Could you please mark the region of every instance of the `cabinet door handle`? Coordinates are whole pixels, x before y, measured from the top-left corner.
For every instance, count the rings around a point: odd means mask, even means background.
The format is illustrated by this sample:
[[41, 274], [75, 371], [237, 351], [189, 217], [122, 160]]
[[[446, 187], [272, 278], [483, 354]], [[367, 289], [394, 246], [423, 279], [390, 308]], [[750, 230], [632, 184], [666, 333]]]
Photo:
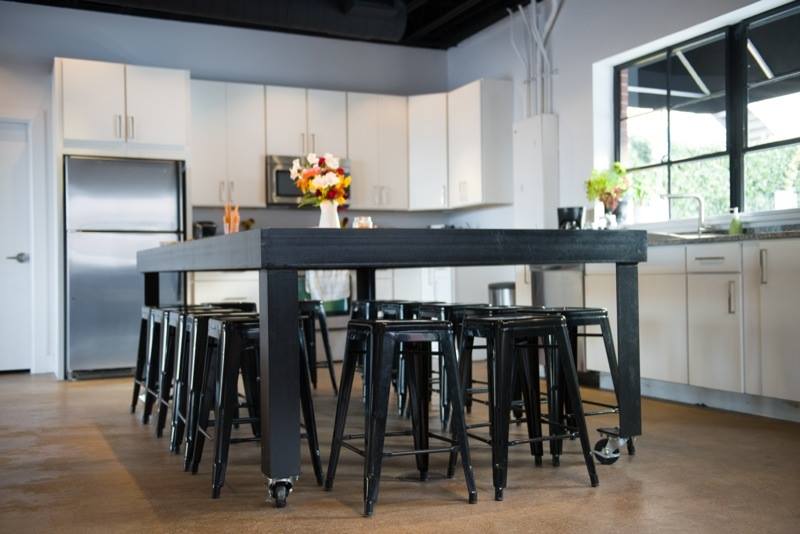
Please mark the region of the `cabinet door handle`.
[[446, 186], [444, 185], [442, 186], [441, 187], [441, 199], [440, 203], [442, 207], [446, 207], [447, 197], [447, 193]]
[[304, 156], [306, 154], [306, 150], [305, 133], [302, 133], [300, 134], [301, 138], [301, 152]]
[[219, 185], [219, 200], [221, 203], [225, 203], [224, 195], [225, 189], [225, 182], [220, 180]]
[[234, 199], [234, 184], [235, 184], [232, 180], [227, 183], [229, 184], [228, 189], [228, 196], [229, 202], [233, 203]]
[[115, 136], [118, 138], [122, 138], [122, 115], [116, 113], [115, 118]]
[[381, 204], [386, 205], [388, 205], [390, 201], [389, 202], [390, 195], [390, 191], [388, 187], [382, 187], [381, 190], [381, 198], [382, 196]]
[[315, 134], [313, 133], [311, 133], [311, 150], [312, 152], [316, 152], [316, 147]]
[[761, 284], [765, 286], [768, 282], [767, 275], [767, 249], [760, 249], [759, 252], [760, 277]]
[[134, 116], [131, 115], [129, 118], [130, 122], [130, 126], [128, 138], [131, 139], [135, 139], [135, 121]]
[[732, 280], [728, 282], [728, 314], [736, 314], [736, 307], [735, 303], [736, 297], [735, 295], [736, 291], [736, 282]]
[[694, 260], [697, 261], [724, 261], [726, 257], [722, 256], [708, 256], [706, 257], [695, 257]]
[[524, 276], [523, 280], [525, 285], [527, 285], [531, 282], [529, 282], [529, 278], [530, 266], [526, 265], [525, 264], [523, 271]]

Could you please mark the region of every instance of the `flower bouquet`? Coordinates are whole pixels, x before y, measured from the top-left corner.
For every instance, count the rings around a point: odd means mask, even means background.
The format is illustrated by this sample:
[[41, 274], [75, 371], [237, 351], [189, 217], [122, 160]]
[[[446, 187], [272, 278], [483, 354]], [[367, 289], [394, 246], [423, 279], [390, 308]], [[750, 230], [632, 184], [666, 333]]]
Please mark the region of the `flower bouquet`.
[[320, 206], [325, 202], [330, 202], [337, 206], [344, 204], [349, 196], [351, 177], [344, 168], [340, 166], [339, 158], [327, 153], [320, 157], [311, 152], [305, 158], [293, 160], [290, 175], [296, 186], [303, 194], [299, 206], [309, 205]]

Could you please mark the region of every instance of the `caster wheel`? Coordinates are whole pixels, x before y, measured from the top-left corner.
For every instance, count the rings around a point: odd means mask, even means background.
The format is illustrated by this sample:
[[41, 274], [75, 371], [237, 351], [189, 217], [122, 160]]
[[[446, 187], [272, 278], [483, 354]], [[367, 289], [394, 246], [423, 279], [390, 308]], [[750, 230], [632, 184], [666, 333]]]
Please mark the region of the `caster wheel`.
[[276, 508], [284, 508], [287, 503], [287, 499], [290, 492], [290, 487], [287, 483], [283, 482], [278, 482], [273, 485], [270, 489], [271, 496], [274, 501]]
[[553, 456], [551, 462], [553, 467], [559, 467], [560, 465], [560, 457], [558, 456]]
[[608, 447], [609, 438], [603, 438], [596, 443], [594, 447], [594, 455], [596, 460], [603, 465], [610, 465], [615, 463], [619, 457], [619, 449], [610, 450]]
[[636, 454], [636, 451], [633, 437], [630, 437], [627, 442], [627, 446], [628, 454], [632, 456]]

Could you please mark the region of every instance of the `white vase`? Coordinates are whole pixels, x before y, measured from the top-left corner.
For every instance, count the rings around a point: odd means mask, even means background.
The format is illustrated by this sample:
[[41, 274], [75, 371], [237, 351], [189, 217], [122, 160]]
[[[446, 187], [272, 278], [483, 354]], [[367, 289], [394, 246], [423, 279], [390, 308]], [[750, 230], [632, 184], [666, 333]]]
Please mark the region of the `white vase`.
[[324, 200], [319, 204], [320, 211], [319, 228], [340, 228], [340, 224], [338, 216], [338, 207], [335, 202], [328, 200]]

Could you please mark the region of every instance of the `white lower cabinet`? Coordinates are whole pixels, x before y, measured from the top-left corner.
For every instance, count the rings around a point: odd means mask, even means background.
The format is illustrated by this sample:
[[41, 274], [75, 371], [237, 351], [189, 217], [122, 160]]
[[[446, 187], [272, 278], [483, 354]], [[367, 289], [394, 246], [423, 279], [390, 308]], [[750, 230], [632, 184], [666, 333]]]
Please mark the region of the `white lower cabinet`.
[[194, 274], [193, 291], [193, 302], [197, 304], [211, 302], [254, 302], [258, 307], [259, 295], [258, 271], [247, 271], [245, 272], [199, 272]]
[[800, 302], [800, 239], [764, 241], [759, 243], [760, 275], [760, 331], [762, 394], [766, 396], [796, 401], [800, 401], [800, 341], [798, 341], [798, 316], [797, 307]]
[[728, 391], [743, 392], [743, 368], [741, 302], [741, 275], [737, 273], [722, 273], [718, 274], [689, 274], [687, 280], [688, 312], [689, 381], [691, 385]]
[[405, 300], [425, 302], [453, 302], [453, 268], [443, 268], [419, 268], [384, 270], [376, 271], [376, 300]]

